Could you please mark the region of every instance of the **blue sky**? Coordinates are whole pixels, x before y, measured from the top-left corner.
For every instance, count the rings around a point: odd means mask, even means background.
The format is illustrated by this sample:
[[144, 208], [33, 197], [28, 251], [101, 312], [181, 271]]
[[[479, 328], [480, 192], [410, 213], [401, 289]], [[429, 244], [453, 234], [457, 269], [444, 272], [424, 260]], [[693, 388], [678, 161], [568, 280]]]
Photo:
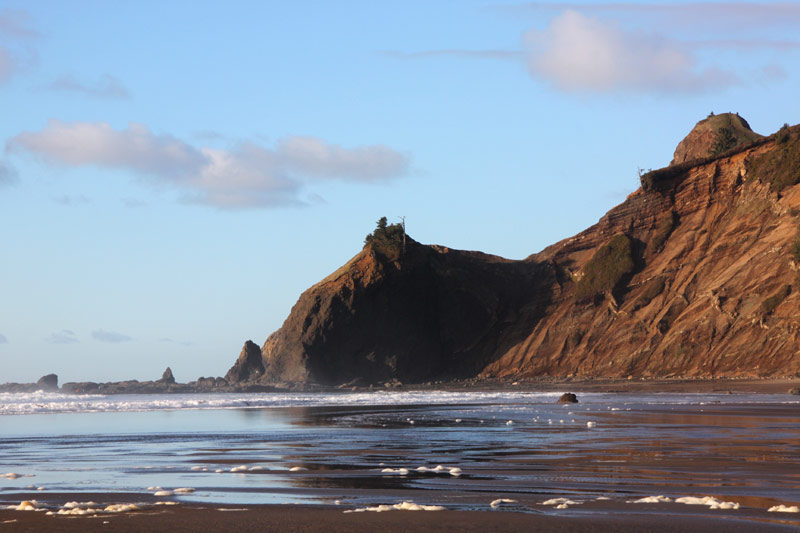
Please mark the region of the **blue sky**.
[[355, 255], [378, 218], [406, 216], [409, 234], [419, 241], [520, 259], [589, 226], [638, 187], [637, 169], [667, 166], [677, 143], [708, 112], [740, 112], [760, 134], [799, 122], [800, 4], [792, 2], [623, 2], [525, 3], [460, 0], [363, 2], [28, 1], [2, 0], [0, 16], [0, 381], [33, 381], [52, 371], [63, 381], [157, 379], [168, 365], [180, 382], [225, 373], [248, 338], [260, 344], [281, 325], [301, 292]]

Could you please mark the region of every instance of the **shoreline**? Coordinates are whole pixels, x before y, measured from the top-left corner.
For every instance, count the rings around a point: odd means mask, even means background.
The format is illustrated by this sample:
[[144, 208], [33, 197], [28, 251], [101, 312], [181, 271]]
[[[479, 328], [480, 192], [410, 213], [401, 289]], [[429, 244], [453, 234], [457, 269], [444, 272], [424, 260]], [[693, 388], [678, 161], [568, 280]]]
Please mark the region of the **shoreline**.
[[133, 380], [122, 382], [95, 383], [85, 388], [76, 387], [74, 383], [66, 383], [60, 388], [46, 388], [33, 383], [0, 383], [0, 393], [15, 393], [52, 392], [78, 396], [99, 394], [104, 395], [139, 394], [220, 394], [308, 392], [365, 392], [386, 390], [401, 391], [480, 391], [515, 390], [537, 392], [591, 392], [614, 393], [721, 393], [789, 394], [800, 395], [800, 378], [783, 377], [779, 378], [648, 378], [619, 379], [597, 378], [543, 378], [514, 380], [484, 379], [458, 380], [419, 384], [403, 384], [398, 382], [367, 386], [349, 385], [330, 386], [304, 383], [272, 385], [240, 384], [233, 386], [198, 386], [191, 383], [180, 383], [140, 382]]

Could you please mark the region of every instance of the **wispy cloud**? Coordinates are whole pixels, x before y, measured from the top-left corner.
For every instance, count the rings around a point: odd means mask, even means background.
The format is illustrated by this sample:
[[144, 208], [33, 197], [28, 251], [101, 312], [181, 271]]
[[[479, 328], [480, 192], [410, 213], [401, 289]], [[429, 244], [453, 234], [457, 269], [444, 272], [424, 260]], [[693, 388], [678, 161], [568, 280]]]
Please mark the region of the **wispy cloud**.
[[676, 3], [672, 2], [627, 2], [587, 3], [535, 2], [504, 6], [513, 9], [562, 11], [574, 10], [583, 12], [622, 15], [647, 16], [658, 19], [660, 24], [675, 24], [708, 27], [745, 27], [782, 26], [793, 27], [800, 23], [800, 4], [793, 2], [698, 2]]
[[47, 89], [55, 91], [78, 93], [91, 98], [102, 99], [126, 99], [130, 98], [130, 94], [121, 82], [115, 77], [108, 74], [103, 74], [95, 83], [85, 83], [77, 80], [73, 75], [65, 74], [58, 77], [54, 82], [47, 86]]
[[24, 132], [6, 142], [6, 152], [31, 152], [48, 163], [72, 167], [93, 166], [130, 171], [136, 175], [147, 177], [156, 183], [169, 185], [180, 191], [184, 201], [227, 208], [283, 206], [300, 204], [299, 193], [305, 183], [317, 180], [335, 180], [368, 183], [385, 181], [407, 174], [409, 167], [409, 156], [383, 145], [375, 145], [344, 148], [314, 137], [288, 136], [279, 141], [273, 149], [248, 142], [242, 142], [227, 150], [195, 146], [167, 134], [155, 134], [144, 125], [132, 123], [123, 129], [115, 129], [107, 123], [67, 122], [52, 119], [42, 131]]
[[27, 12], [19, 10], [0, 10], [0, 84], [8, 82], [17, 74], [36, 61], [37, 55], [32, 43], [39, 37], [39, 33], [32, 27]]
[[0, 334], [0, 344], [6, 344], [9, 342], [7, 338], [7, 337], [2, 334]]
[[561, 89], [600, 91], [626, 90], [666, 92], [700, 92], [712, 89], [718, 90], [740, 82], [735, 73], [717, 68], [698, 69], [696, 60], [691, 53], [677, 43], [661, 36], [625, 30], [614, 24], [585, 16], [575, 11], [567, 11], [553, 19], [545, 31], [531, 30], [525, 36], [529, 54], [527, 64], [532, 76], [546, 81]]
[[79, 341], [74, 332], [70, 330], [64, 330], [55, 332], [48, 336], [45, 340], [50, 343], [57, 344], [71, 344], [78, 343]]
[[54, 201], [59, 204], [67, 206], [83, 205], [91, 203], [91, 199], [83, 195], [66, 195], [66, 194], [54, 198]]
[[91, 331], [91, 336], [96, 340], [101, 342], [114, 343], [118, 343], [131, 341], [132, 339], [130, 336], [117, 332], [99, 329]]
[[17, 181], [17, 173], [15, 169], [8, 163], [0, 159], [0, 187], [8, 185], [14, 185]]

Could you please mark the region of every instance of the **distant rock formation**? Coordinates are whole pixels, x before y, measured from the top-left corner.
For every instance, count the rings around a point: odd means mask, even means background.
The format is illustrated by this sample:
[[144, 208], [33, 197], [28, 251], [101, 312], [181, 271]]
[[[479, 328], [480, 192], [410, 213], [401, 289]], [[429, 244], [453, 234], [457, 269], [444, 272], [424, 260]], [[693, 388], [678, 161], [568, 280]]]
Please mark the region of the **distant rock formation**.
[[[305, 383], [333, 384], [402, 382], [408, 384], [457, 378], [682, 378], [800, 376], [800, 292], [797, 288], [800, 263], [800, 166], [800, 127], [794, 126], [767, 138], [752, 134], [755, 141], [709, 156], [714, 139], [685, 140], [675, 158], [684, 162], [642, 176], [643, 186], [587, 230], [520, 261], [419, 243], [407, 236], [405, 252], [397, 240], [371, 239], [349, 263], [303, 293], [281, 328], [267, 338], [259, 354], [249, 341], [226, 377], [230, 383], [268, 384]], [[733, 125], [735, 138], [750, 127], [736, 114], [700, 121], [696, 133], [721, 121]]]
[[671, 165], [674, 165], [723, 153], [739, 146], [761, 139], [762, 136], [752, 131], [746, 120], [737, 114], [729, 113], [724, 113], [717, 115], [712, 115], [698, 122], [687, 136], [677, 145]]
[[251, 340], [247, 340], [244, 345], [236, 362], [230, 370], [226, 373], [225, 378], [228, 382], [257, 381], [264, 373], [264, 367], [262, 359], [261, 348]]
[[167, 367], [162, 376], [159, 382], [169, 384], [174, 384], [176, 381], [173, 375], [172, 371], [170, 367]]
[[59, 387], [58, 386], [58, 376], [55, 374], [49, 374], [42, 377], [37, 381], [36, 385], [40, 390], [49, 391], [57, 391]]

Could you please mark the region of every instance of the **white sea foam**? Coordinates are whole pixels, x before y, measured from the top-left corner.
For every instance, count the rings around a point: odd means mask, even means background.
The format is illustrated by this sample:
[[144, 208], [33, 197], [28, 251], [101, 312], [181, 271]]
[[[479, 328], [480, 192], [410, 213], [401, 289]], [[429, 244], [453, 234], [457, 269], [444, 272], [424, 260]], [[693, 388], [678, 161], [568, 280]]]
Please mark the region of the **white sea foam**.
[[[0, 414], [28, 414], [82, 412], [152, 411], [183, 409], [248, 409], [273, 407], [388, 405], [436, 405], [470, 403], [499, 405], [522, 402], [529, 405], [538, 403], [549, 405], [560, 393], [509, 391], [458, 392], [454, 391], [393, 391], [314, 393], [296, 392], [274, 393], [189, 394], [115, 395], [75, 395], [39, 391], [30, 393], [0, 393]], [[660, 395], [655, 400], [651, 394], [642, 403], [652, 405], [682, 405], [697, 404], [710, 400], [707, 394], [670, 394]], [[800, 400], [787, 400], [785, 395], [735, 395], [736, 402], [755, 403], [786, 403], [799, 404]], [[716, 395], [713, 400], [723, 403], [734, 401], [729, 395]], [[586, 401], [590, 402], [594, 398], [604, 398], [602, 393], [585, 393]]]
[[446, 507], [435, 505], [423, 505], [407, 501], [405, 501], [392, 505], [380, 505], [372, 507], [368, 507], [349, 510], [345, 510], [344, 513], [375, 512], [383, 512], [396, 510], [415, 511], [439, 511], [446, 510]]
[[230, 469], [230, 472], [239, 473], [248, 471], [248, 467], [244, 465], [240, 465], [242, 466], [237, 466]]
[[688, 496], [675, 499], [675, 502], [690, 505], [705, 505], [712, 509], [739, 509], [739, 503], [733, 502], [727, 502], [719, 500], [713, 497], [707, 496], [701, 498]]
[[294, 466], [289, 469], [290, 472], [294, 472], [307, 471], [308, 469], [309, 468], [298, 466]]
[[494, 500], [490, 503], [490, 507], [493, 508], [499, 508], [502, 504], [509, 503], [517, 503], [517, 500], [504, 498], [502, 499], [498, 499]]
[[154, 496], [158, 497], [162, 497], [173, 496], [174, 492], [170, 490], [160, 490], [156, 492], [155, 491]]
[[788, 506], [782, 504], [768, 508], [768, 512], [774, 512], [795, 513], [800, 513], [800, 507], [796, 506]]
[[656, 496], [650, 496], [631, 501], [630, 503], [670, 503], [673, 501], [671, 498], [661, 495]]
[[176, 488], [172, 490], [176, 494], [187, 494], [195, 492], [196, 489], [188, 487], [179, 487], [181, 488]]
[[388, 474], [392, 474], [407, 475], [410, 471], [406, 468], [385, 468], [381, 470], [381, 473]]
[[579, 505], [583, 502], [574, 501], [566, 498], [553, 498], [541, 503], [541, 505], [550, 506], [555, 506], [556, 509], [565, 509], [572, 505]]
[[16, 479], [23, 477], [34, 477], [33, 475], [27, 474], [20, 474], [12, 472], [4, 474], [0, 474], [0, 478], [4, 478], [13, 480]]

